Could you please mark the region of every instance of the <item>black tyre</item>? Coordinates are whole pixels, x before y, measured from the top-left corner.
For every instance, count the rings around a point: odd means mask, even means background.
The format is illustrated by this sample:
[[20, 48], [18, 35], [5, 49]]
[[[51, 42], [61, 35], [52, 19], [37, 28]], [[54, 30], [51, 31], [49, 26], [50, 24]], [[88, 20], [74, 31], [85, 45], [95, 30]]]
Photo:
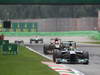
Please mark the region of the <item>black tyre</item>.
[[35, 39], [35, 43], [38, 43], [40, 41], [36, 40]]
[[43, 39], [42, 42], [40, 43], [43, 43]]
[[89, 64], [89, 60], [88, 60], [84, 63], [82, 63], [88, 65]]
[[56, 61], [56, 64], [61, 64], [61, 62], [60, 61]]
[[89, 64], [89, 53], [86, 51], [84, 51], [83, 54], [84, 59], [87, 59], [87, 61], [82, 64]]
[[17, 41], [15, 41], [15, 44], [17, 44]]
[[43, 49], [43, 53], [46, 55], [50, 54], [47, 52], [48, 48], [48, 46], [44, 45]]
[[21, 44], [24, 44], [24, 41], [22, 39]]
[[57, 63], [58, 64], [61, 62], [57, 61], [58, 60], [56, 59], [61, 57], [61, 51], [57, 50], [59, 49], [54, 49], [53, 54], [53, 62]]
[[53, 62], [56, 62], [56, 54], [57, 54], [55, 49], [53, 52]]
[[53, 50], [54, 48], [55, 50], [55, 45], [54, 44], [50, 44], [49, 47], [49, 49]]
[[40, 39], [41, 43], [43, 43], [43, 39]]
[[86, 51], [83, 52], [83, 57], [89, 59], [89, 53]]
[[32, 40], [30, 40], [30, 44], [32, 44]]

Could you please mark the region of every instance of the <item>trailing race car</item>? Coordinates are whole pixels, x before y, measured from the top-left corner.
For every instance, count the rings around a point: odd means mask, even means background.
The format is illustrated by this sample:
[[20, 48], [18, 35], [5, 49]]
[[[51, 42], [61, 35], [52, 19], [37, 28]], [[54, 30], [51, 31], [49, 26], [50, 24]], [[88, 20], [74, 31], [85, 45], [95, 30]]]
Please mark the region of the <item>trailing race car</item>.
[[55, 38], [56, 39], [52, 39], [51, 38], [50, 43], [46, 44], [44, 44], [43, 49], [44, 54], [52, 54], [54, 49], [61, 49], [62, 47], [61, 39]]
[[34, 43], [43, 43], [43, 39], [38, 37], [37, 37], [33, 39], [31, 37], [30, 42], [31, 45], [34, 40]]
[[[71, 46], [70, 47], [66, 47], [60, 50], [56, 49], [54, 49], [53, 54], [53, 61], [56, 63], [77, 63], [88, 64], [89, 62], [89, 53], [87, 51], [83, 51], [78, 49]], [[69, 44], [71, 44], [70, 42]], [[67, 42], [67, 44], [68, 44], [68, 43]]]
[[73, 48], [76, 48], [76, 42], [74, 41], [62, 41], [63, 48], [70, 48], [71, 45]]
[[22, 40], [15, 40], [15, 43], [18, 44], [24, 44], [24, 41]]

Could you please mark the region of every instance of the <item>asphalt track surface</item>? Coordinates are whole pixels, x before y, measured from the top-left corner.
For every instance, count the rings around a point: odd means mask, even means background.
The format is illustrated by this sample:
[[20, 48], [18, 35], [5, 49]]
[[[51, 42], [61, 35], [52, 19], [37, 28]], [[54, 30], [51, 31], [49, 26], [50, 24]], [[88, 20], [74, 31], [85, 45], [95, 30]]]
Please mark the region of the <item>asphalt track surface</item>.
[[[82, 45], [77, 47], [79, 48], [79, 49], [88, 51], [90, 55], [90, 61], [88, 62], [91, 62], [87, 65], [81, 64], [65, 64], [65, 65], [73, 68], [82, 72], [86, 75], [100, 75], [100, 46], [89, 46], [91, 45], [87, 46], [88, 45], [82, 46]], [[28, 45], [29, 47], [37, 51], [38, 51], [38, 52], [43, 54], [43, 45], [36, 44], [38, 45], [35, 44], [33, 45]], [[48, 55], [48, 56], [52, 58], [52, 55]]]

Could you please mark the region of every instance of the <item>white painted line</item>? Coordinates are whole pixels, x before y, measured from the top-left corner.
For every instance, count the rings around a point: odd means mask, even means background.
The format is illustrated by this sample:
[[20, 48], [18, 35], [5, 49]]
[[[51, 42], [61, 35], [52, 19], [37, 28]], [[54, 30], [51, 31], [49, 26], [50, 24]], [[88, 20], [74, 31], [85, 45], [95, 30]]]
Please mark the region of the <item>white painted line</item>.
[[50, 60], [53, 60], [51, 58], [42, 54], [38, 52], [33, 49], [26, 46], [26, 48], [30, 49], [29, 50], [34, 52]]

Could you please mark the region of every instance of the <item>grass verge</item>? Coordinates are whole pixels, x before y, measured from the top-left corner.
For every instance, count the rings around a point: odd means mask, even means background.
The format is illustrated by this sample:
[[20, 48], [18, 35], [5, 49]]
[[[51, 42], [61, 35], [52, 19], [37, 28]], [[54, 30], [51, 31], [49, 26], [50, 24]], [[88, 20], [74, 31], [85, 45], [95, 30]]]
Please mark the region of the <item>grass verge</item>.
[[19, 50], [19, 51], [18, 55], [4, 55], [6, 56], [2, 55], [2, 53], [0, 50], [0, 75], [57, 75], [59, 74], [49, 68], [48, 66], [41, 63], [41, 61], [48, 61], [48, 60], [44, 58], [39, 55], [28, 50], [26, 50], [28, 49], [24, 47], [20, 47]]
[[94, 35], [93, 34], [91, 38], [96, 40], [100, 40], [100, 32], [96, 33]]
[[4, 34], [6, 36], [91, 36], [98, 33], [97, 31], [69, 31], [65, 32], [0, 32], [0, 34]]
[[94, 44], [100, 44], [100, 42], [80, 42], [83, 43]]

